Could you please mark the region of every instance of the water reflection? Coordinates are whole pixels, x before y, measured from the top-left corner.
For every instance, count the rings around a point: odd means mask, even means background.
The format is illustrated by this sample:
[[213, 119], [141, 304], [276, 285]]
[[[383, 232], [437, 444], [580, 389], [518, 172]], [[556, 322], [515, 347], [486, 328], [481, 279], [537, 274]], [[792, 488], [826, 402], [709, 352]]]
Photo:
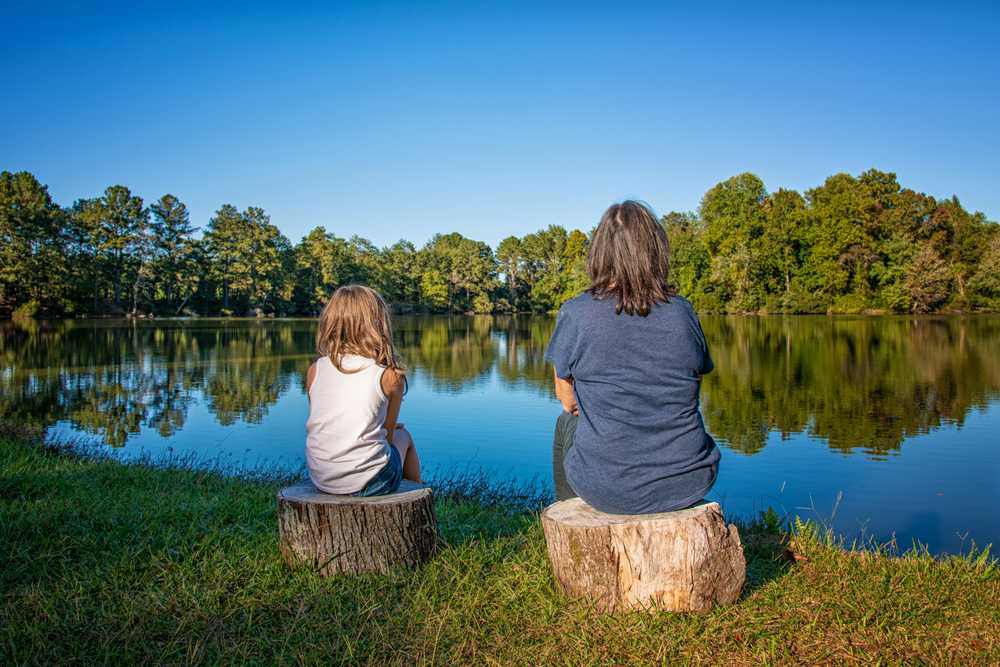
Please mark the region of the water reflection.
[[[851, 319], [816, 317], [766, 318], [705, 317], [702, 322], [718, 366], [703, 384], [703, 411], [709, 430], [726, 449], [714, 495], [729, 511], [744, 515], [771, 505], [780, 512], [826, 522], [843, 535], [921, 540], [933, 551], [951, 551], [996, 540], [1000, 527], [994, 511], [1000, 490], [1000, 453], [995, 436], [1000, 418], [1000, 317]], [[314, 322], [308, 320], [248, 321], [200, 320], [0, 323], [0, 420], [50, 427], [60, 436], [75, 430], [122, 450], [122, 456], [177, 454], [225, 464], [300, 467], [303, 457], [304, 379], [313, 355]], [[558, 459], [553, 463], [552, 432], [558, 410], [543, 352], [555, 324], [551, 317], [403, 317], [395, 321], [399, 348], [412, 373], [403, 418], [415, 434], [430, 473], [469, 466], [506, 479], [537, 480], [567, 494]]]
[[395, 334], [400, 355], [409, 367], [422, 370], [425, 378], [429, 380], [435, 390], [457, 392], [468, 384], [485, 379], [496, 362], [497, 356], [497, 341], [493, 335], [495, 322], [488, 316], [450, 316], [446, 317], [412, 317], [398, 318], [395, 324]]
[[[704, 317], [703, 323], [718, 369], [706, 378], [703, 389], [703, 410], [708, 427], [723, 445], [752, 455], [766, 446], [769, 433], [806, 433], [841, 451], [861, 450], [878, 459], [898, 450], [906, 438], [949, 424], [961, 426], [971, 410], [985, 409], [1000, 387], [1000, 317], [838, 319], [821, 317], [758, 318]], [[312, 320], [263, 321], [180, 320], [147, 322], [77, 321], [0, 325], [0, 419], [44, 426], [63, 421], [118, 448], [145, 428], [168, 438], [184, 428], [190, 407], [202, 402], [220, 425], [262, 422], [270, 408], [292, 388], [301, 393], [313, 346]], [[542, 354], [555, 322], [551, 317], [401, 317], [395, 325], [401, 355], [415, 372], [414, 381], [437, 393], [456, 395], [495, 380], [503, 391], [529, 392], [544, 400], [551, 399], [551, 379]]]
[[65, 420], [84, 432], [98, 436], [106, 443], [117, 448], [146, 426], [167, 438], [183, 428], [190, 407], [202, 399], [223, 427], [240, 420], [257, 424], [296, 377], [303, 377], [312, 356], [306, 352], [312, 338], [306, 323], [276, 325], [236, 322], [69, 322], [35, 324], [30, 330], [9, 323], [0, 329], [0, 390], [0, 419], [46, 426]]
[[961, 426], [971, 409], [984, 409], [1000, 388], [1000, 317], [943, 318], [882, 318], [837, 319], [822, 317], [758, 318], [706, 317], [703, 322], [716, 362], [717, 371], [706, 377], [703, 390], [703, 414], [712, 433], [736, 450], [752, 454], [765, 446], [768, 432], [777, 431], [785, 437], [802, 431], [826, 441], [830, 448], [847, 451], [858, 447], [877, 458], [898, 450], [906, 437], [927, 432], [947, 423]]

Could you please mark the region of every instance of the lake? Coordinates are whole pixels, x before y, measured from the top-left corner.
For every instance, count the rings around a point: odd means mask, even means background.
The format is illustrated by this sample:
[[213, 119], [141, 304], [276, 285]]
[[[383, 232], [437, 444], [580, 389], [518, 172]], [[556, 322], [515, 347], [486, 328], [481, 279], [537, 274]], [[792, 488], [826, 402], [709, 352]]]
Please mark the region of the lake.
[[[718, 482], [712, 494], [731, 515], [747, 515], [771, 506], [785, 517], [797, 515], [824, 523], [848, 539], [895, 540], [903, 550], [917, 539], [939, 554], [996, 541], [1000, 531], [1000, 339], [1000, 316], [847, 318], [704, 316], [703, 325], [717, 368], [702, 384], [702, 409], [706, 424], [724, 452]], [[54, 436], [80, 436], [117, 450], [121, 456], [179, 454], [227, 464], [297, 468], [302, 464], [307, 401], [303, 387], [306, 370], [314, 357], [312, 320], [227, 320], [193, 319], [145, 321], [82, 320], [58, 322], [0, 323], [0, 420], [45, 425]], [[542, 352], [555, 323], [552, 317], [416, 316], [395, 318], [397, 343], [412, 376], [400, 418], [413, 433], [427, 472], [441, 474], [482, 469], [498, 479], [537, 483], [552, 489], [551, 438], [559, 408]]]

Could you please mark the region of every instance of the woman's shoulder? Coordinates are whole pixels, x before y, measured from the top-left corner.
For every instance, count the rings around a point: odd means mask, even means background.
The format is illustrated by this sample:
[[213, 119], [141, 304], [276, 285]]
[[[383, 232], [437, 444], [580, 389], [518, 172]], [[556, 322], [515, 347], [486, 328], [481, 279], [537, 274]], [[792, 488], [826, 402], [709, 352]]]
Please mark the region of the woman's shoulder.
[[683, 324], [693, 326], [699, 321], [693, 306], [690, 301], [679, 295], [671, 295], [666, 302], [660, 302], [651, 310], [650, 317], [654, 320], [666, 325], [673, 323], [673, 325]]
[[674, 303], [681, 309], [687, 313], [694, 314], [694, 308], [691, 302], [686, 298], [678, 294], [669, 297], [669, 302]]
[[687, 299], [679, 295], [675, 295], [670, 297], [669, 305], [673, 307], [667, 309], [669, 313], [669, 317], [689, 330], [695, 337], [702, 340], [704, 336], [702, 332], [700, 320], [692, 303]]
[[[574, 319], [595, 311], [615, 311], [616, 300], [612, 297], [600, 299], [586, 291], [562, 303], [558, 313], [560, 317], [568, 316]], [[664, 315], [673, 316], [680, 316], [697, 319], [695, 310], [691, 302], [683, 296], [677, 295], [671, 295], [666, 303], [658, 303], [655, 309]]]
[[565, 311], [570, 311], [578, 310], [583, 307], [594, 301], [594, 297], [588, 292], [583, 292], [571, 298], [562, 303], [560, 307], [560, 312]]
[[593, 310], [607, 307], [610, 304], [613, 308], [614, 299], [600, 299], [594, 296], [589, 291], [585, 291], [571, 298], [561, 304], [559, 311], [559, 315], [568, 314], [571, 316], [580, 314], [584, 314]]

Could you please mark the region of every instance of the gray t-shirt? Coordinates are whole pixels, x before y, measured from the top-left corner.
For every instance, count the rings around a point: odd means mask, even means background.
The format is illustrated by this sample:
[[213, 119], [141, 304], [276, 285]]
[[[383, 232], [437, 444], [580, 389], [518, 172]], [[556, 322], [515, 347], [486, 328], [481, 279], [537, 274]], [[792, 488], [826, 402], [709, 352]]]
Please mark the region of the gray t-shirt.
[[561, 378], [573, 378], [580, 415], [575, 441], [564, 462], [568, 481], [578, 495], [598, 510], [619, 514], [640, 514], [670, 511], [687, 507], [704, 497], [716, 480], [720, 453], [715, 443], [705, 430], [699, 408], [700, 376], [714, 369], [701, 325], [690, 303], [682, 297], [671, 297], [669, 302], [655, 305], [646, 317], [615, 314], [615, 298], [597, 299], [585, 293], [563, 304], [545, 356]]

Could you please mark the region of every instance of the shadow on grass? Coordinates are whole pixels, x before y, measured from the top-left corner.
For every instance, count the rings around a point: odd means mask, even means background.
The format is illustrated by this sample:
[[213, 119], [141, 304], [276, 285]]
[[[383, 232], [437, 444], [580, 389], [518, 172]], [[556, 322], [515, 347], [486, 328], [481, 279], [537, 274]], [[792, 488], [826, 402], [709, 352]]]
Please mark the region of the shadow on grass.
[[746, 577], [742, 597], [749, 596], [757, 590], [787, 574], [794, 565], [795, 555], [789, 547], [789, 536], [769, 524], [763, 517], [750, 521], [735, 521], [740, 531], [746, 562]]

